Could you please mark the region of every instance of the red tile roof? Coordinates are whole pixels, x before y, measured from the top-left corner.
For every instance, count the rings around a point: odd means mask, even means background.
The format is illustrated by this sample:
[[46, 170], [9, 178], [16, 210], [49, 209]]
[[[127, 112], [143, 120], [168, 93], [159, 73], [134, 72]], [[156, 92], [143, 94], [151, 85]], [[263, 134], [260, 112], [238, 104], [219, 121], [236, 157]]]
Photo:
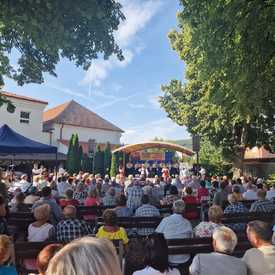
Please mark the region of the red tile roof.
[[247, 148], [245, 152], [244, 158], [245, 160], [254, 159], [275, 159], [275, 153], [272, 153], [267, 150], [263, 147], [254, 147], [251, 149]]
[[109, 122], [90, 110], [76, 102], [72, 100], [72, 101], [65, 103], [54, 108], [48, 110], [43, 113], [43, 124], [56, 123], [77, 126], [82, 127], [99, 129], [120, 132], [124, 131], [113, 124]]
[[1, 92], [0, 93], [0, 94], [6, 97], [18, 99], [27, 101], [39, 103], [47, 105], [48, 103], [48, 102], [40, 100], [25, 96], [19, 95], [12, 93], [4, 91], [3, 91]]

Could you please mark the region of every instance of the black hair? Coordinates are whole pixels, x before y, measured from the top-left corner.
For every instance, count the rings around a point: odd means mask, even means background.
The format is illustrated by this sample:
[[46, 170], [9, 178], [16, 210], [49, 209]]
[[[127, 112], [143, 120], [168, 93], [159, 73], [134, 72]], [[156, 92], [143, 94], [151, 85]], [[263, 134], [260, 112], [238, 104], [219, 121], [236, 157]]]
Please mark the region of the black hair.
[[49, 197], [51, 195], [51, 191], [52, 191], [50, 187], [46, 186], [47, 187], [43, 187], [43, 190], [42, 188], [41, 193], [42, 197]]
[[213, 181], [212, 184], [213, 187], [217, 189], [218, 187], [219, 189], [219, 182], [217, 181]]
[[201, 181], [200, 182], [200, 186], [204, 188], [205, 188], [206, 184], [207, 183], [203, 180]]
[[103, 218], [105, 225], [114, 226], [118, 225], [117, 224], [117, 215], [115, 211], [111, 209], [106, 209], [103, 213]]
[[185, 194], [192, 195], [193, 191], [191, 187], [190, 186], [186, 187], [185, 191], [187, 193]]
[[162, 273], [169, 270], [168, 255], [168, 248], [167, 243], [162, 233], [154, 233], [150, 235], [149, 234], [148, 239], [146, 245], [146, 254], [145, 261], [146, 265], [151, 267], [157, 270]]
[[236, 186], [233, 186], [233, 190], [231, 190], [235, 193], [240, 193], [240, 188], [237, 184]]
[[242, 185], [242, 182], [240, 178], [237, 178], [236, 183], [240, 185]]
[[171, 185], [169, 189], [170, 196], [171, 195], [178, 195], [178, 190], [176, 186], [175, 185]]
[[126, 206], [127, 202], [127, 197], [125, 195], [121, 194], [117, 199], [117, 205], [120, 206]]
[[149, 196], [145, 194], [143, 196], [142, 194], [141, 203], [144, 204], [148, 204], [150, 201]]
[[272, 229], [272, 225], [268, 223], [262, 221], [256, 220], [248, 223], [248, 226], [249, 230], [253, 231], [261, 240], [269, 242], [271, 241], [273, 233]]

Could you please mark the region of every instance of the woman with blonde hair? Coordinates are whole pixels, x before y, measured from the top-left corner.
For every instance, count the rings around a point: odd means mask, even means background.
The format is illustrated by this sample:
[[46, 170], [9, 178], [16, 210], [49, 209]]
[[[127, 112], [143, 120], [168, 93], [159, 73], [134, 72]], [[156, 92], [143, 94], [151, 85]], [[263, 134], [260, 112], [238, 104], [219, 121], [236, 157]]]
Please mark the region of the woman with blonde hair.
[[122, 272], [120, 268], [119, 261], [115, 248], [111, 242], [105, 239], [98, 239], [91, 237], [86, 237], [73, 241], [60, 250], [51, 260], [45, 275], [87, 275], [85, 274], [94, 275], [122, 275]]
[[14, 266], [13, 266], [8, 263], [11, 263], [13, 259], [12, 258], [13, 254], [14, 255], [13, 247], [9, 237], [6, 235], [0, 235], [0, 274], [11, 275], [17, 275], [17, 272]]

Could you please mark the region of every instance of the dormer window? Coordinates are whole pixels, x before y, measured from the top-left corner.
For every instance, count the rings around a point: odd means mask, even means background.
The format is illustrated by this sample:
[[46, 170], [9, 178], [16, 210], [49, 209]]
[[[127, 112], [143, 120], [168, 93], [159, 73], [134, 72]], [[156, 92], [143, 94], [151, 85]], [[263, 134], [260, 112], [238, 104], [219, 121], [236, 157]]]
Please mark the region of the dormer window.
[[22, 111], [20, 113], [20, 123], [29, 124], [30, 120], [30, 112]]

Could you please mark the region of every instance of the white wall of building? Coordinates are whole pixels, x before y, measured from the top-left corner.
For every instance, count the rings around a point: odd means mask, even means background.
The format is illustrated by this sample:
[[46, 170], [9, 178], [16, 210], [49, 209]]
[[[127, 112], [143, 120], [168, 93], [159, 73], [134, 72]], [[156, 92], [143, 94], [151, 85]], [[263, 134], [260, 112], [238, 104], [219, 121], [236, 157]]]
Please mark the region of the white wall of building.
[[[89, 128], [80, 127], [68, 125], [64, 125], [62, 131], [62, 139], [65, 140], [70, 140], [72, 134], [77, 133], [79, 138], [79, 141], [84, 142], [88, 142], [89, 139], [95, 139], [96, 143], [105, 143], [109, 142], [112, 144], [120, 144], [121, 133], [119, 132], [105, 130]], [[63, 153], [67, 153], [67, 147], [59, 143], [58, 141], [60, 138], [60, 134], [61, 124], [57, 124], [55, 123], [52, 128], [54, 129], [52, 135], [52, 145], [57, 146], [58, 146], [58, 151]]]
[[[9, 98], [15, 106], [16, 108], [14, 113], [9, 113], [4, 105], [0, 109], [0, 125], [6, 124], [15, 131], [22, 135], [26, 137], [42, 143], [48, 144], [49, 138], [47, 133], [42, 132], [43, 122], [42, 124], [43, 111], [47, 105], [45, 104], [18, 99], [13, 98]], [[26, 112], [30, 112], [30, 116], [29, 123], [20, 123], [20, 115], [21, 111]]]

